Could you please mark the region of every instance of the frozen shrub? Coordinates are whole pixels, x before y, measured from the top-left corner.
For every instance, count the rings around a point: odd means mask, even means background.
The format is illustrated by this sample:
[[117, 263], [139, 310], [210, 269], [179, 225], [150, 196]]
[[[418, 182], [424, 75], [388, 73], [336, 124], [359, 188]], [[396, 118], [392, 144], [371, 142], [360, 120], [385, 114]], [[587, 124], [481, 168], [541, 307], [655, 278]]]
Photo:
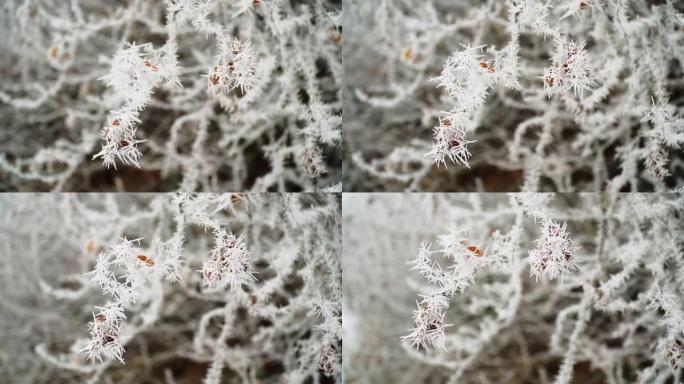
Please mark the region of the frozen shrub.
[[345, 183], [347, 190], [502, 191], [670, 191], [684, 184], [682, 125], [682, 72], [684, 49], [682, 2], [638, 0], [629, 1], [531, 0], [484, 1], [398, 0], [366, 2], [346, 1], [345, 21], [345, 81], [343, 92], [345, 116]]
[[268, 0], [250, 1], [182, 0], [124, 1], [81, 0], [54, 2], [36, 0], [10, 0], [0, 4], [0, 28], [6, 37], [0, 45], [3, 54], [0, 60], [0, 118], [3, 122], [0, 151], [0, 190], [55, 190], [198, 191], [320, 191], [341, 181], [341, 107], [338, 94], [342, 79], [340, 3], [334, 0]]
[[0, 243], [3, 249], [0, 264], [0, 382], [24, 384], [88, 382], [93, 383], [217, 383], [250, 381], [299, 383], [322, 382], [341, 382], [341, 336], [340, 196], [333, 194], [189, 194], [27, 195], [0, 195]]
[[684, 196], [680, 194], [524, 194], [349, 194], [344, 197], [343, 238], [345, 373], [347, 380], [359, 383], [396, 382], [476, 383], [680, 383], [683, 377], [684, 313], [684, 283], [682, 279], [684, 254]]

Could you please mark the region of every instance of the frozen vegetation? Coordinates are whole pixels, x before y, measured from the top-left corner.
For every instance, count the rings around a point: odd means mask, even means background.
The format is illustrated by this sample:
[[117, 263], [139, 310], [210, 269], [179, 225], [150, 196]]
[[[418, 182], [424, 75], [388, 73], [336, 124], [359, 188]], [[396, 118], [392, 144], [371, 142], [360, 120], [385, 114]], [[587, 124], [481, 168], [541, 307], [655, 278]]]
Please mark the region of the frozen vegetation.
[[344, 195], [343, 279], [344, 369], [348, 381], [356, 383], [550, 383], [557, 384], [584, 383], [680, 383], [684, 378], [684, 220], [684, 197], [680, 194], [431, 194]]
[[4, 37], [0, 43], [0, 186], [1, 190], [150, 191], [317, 191], [338, 186], [341, 176], [341, 108], [338, 95], [342, 77], [340, 2], [324, 0], [129, 0], [10, 0], [0, 3], [0, 29]]
[[0, 382], [9, 384], [110, 383], [208, 384], [231, 383], [341, 383], [341, 333], [340, 196], [332, 194], [156, 194], [58, 194], [4, 194], [0, 199]]
[[681, 1], [617, 0], [424, 0], [344, 1], [345, 44], [343, 48], [345, 79], [343, 90], [344, 111], [345, 191], [391, 190], [428, 191], [669, 191], [684, 184], [683, 146], [684, 142], [683, 94], [684, 38], [684, 6]]

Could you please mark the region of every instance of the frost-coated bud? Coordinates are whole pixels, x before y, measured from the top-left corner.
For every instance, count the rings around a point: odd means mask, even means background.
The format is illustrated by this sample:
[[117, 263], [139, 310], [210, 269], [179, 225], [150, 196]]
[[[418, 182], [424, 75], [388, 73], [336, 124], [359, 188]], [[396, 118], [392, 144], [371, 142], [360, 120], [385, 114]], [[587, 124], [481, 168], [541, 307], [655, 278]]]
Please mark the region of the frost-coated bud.
[[548, 95], [559, 94], [571, 91], [577, 96], [578, 92], [581, 99], [583, 96], [584, 90], [588, 90], [597, 85], [592, 76], [591, 61], [585, 49], [585, 43], [578, 44], [572, 41], [564, 39], [559, 39], [556, 53], [553, 59], [553, 65], [545, 69], [543, 78], [544, 82], [544, 87]]
[[250, 42], [241, 42], [238, 40], [234, 40], [230, 51], [220, 56], [216, 64], [210, 68], [207, 75], [208, 89], [212, 95], [222, 94], [227, 95], [232, 89], [239, 88], [243, 93], [253, 88], [257, 85], [256, 70], [256, 58], [251, 46]]
[[126, 317], [122, 308], [118, 305], [115, 304], [104, 307], [100, 307], [100, 312], [93, 315], [93, 319], [88, 325], [91, 338], [81, 352], [86, 353], [89, 360], [93, 361], [97, 359], [101, 362], [103, 356], [107, 359], [112, 360], [116, 359], [123, 363], [123, 356], [124, 349], [121, 343], [120, 332], [120, 321]]
[[538, 279], [548, 276], [549, 278], [554, 279], [576, 268], [575, 259], [575, 250], [570, 237], [566, 230], [566, 223], [560, 224], [548, 219], [543, 225], [541, 235], [536, 241], [536, 248], [529, 252], [529, 256], [528, 260], [531, 266], [531, 274]]
[[444, 323], [445, 310], [448, 306], [448, 300], [442, 295], [437, 294], [425, 297], [418, 305], [418, 309], [414, 311], [414, 325], [409, 335], [402, 337], [402, 340], [409, 341], [413, 347], [421, 347], [425, 348], [429, 345], [439, 349], [445, 350], [445, 328], [451, 325]]
[[203, 264], [203, 268], [200, 271], [203, 277], [203, 285], [206, 290], [213, 291], [229, 287], [233, 289], [239, 288], [243, 284], [248, 284], [255, 281], [251, 264], [252, 260], [249, 255], [244, 239], [244, 235], [237, 237], [232, 234], [227, 234], [219, 229], [216, 234], [216, 243], [215, 248], [211, 251], [212, 258]]

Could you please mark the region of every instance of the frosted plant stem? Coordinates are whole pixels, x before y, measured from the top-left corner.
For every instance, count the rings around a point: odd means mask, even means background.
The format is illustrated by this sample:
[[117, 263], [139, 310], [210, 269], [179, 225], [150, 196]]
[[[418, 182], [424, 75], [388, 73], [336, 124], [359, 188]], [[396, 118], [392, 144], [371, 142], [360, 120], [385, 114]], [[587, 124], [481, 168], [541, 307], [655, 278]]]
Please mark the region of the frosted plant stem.
[[593, 295], [585, 289], [583, 298], [579, 306], [577, 314], [577, 320], [574, 328], [569, 340], [562, 364], [559, 372], [553, 384], [569, 384], [572, 380], [574, 366], [576, 361], [579, 339], [587, 324], [591, 316], [591, 306], [593, 299]]

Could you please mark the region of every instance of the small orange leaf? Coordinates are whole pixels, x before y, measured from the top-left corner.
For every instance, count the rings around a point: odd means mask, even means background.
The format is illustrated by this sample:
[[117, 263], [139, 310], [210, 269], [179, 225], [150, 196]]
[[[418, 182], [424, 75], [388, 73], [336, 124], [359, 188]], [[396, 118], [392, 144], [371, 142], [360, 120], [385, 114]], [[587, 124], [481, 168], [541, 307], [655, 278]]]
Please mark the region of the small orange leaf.
[[477, 247], [473, 245], [467, 247], [467, 250], [475, 255], [475, 256], [480, 257], [484, 256], [484, 252], [480, 249]]
[[403, 52], [403, 56], [405, 60], [409, 61], [413, 59], [413, 52], [411, 48], [405, 48]]

